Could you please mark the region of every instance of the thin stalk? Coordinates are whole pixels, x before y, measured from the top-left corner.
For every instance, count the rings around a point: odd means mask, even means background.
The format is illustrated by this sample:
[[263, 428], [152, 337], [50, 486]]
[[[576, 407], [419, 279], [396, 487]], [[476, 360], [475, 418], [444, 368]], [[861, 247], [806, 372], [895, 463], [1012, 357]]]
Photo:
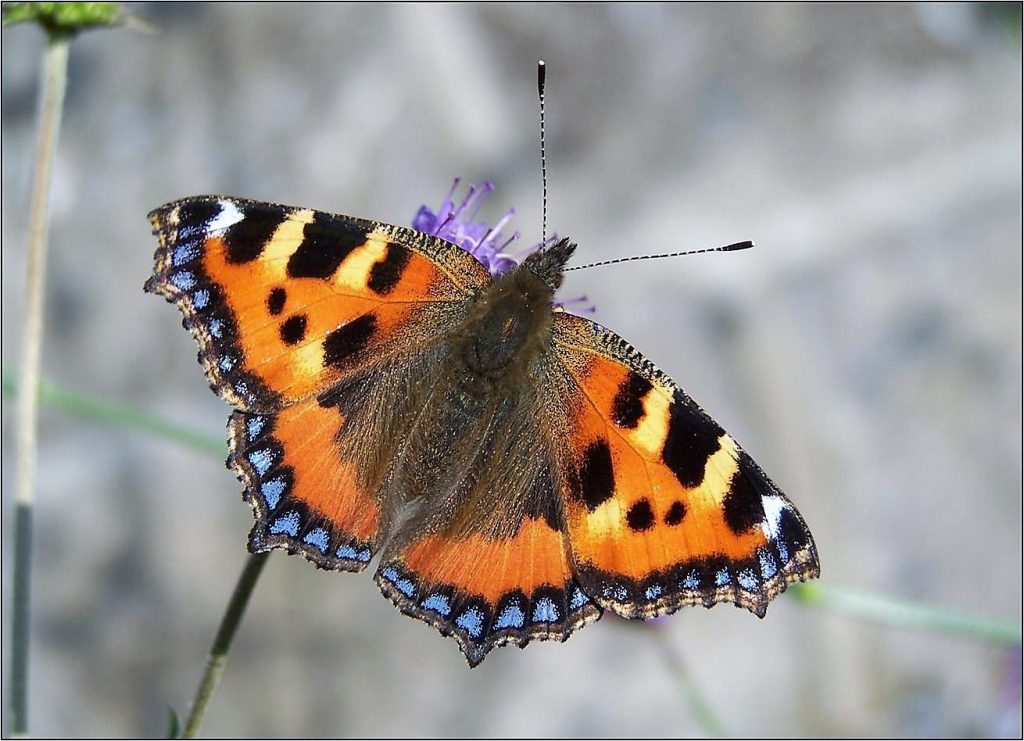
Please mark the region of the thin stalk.
[[227, 662], [229, 650], [253, 591], [270, 553], [258, 553], [250, 556], [237, 582], [212, 645], [205, 670], [193, 700], [192, 706], [184, 728], [183, 738], [196, 738], [202, 725], [209, 702], [221, 679]]
[[58, 138], [66, 87], [69, 43], [67, 36], [49, 38], [44, 59], [38, 138], [35, 156], [27, 249], [27, 305], [21, 359], [20, 388], [27, 391], [20, 396], [17, 423], [17, 487], [15, 517], [15, 545], [10, 706], [10, 731], [14, 736], [27, 734], [30, 591], [32, 548], [32, 523], [37, 453], [38, 393], [44, 320], [44, 290], [52, 167]]
[[790, 585], [790, 592], [802, 603], [832, 610], [847, 617], [871, 621], [888, 626], [931, 631], [961, 636], [969, 639], [1020, 645], [1022, 641], [1021, 626], [1010, 621], [989, 618], [858, 591], [844, 588], [831, 587], [816, 583]]
[[[121, 428], [136, 429], [155, 437], [177, 443], [200, 452], [223, 458], [225, 447], [224, 437], [207, 434], [187, 425], [182, 425], [127, 405], [99, 399], [88, 395], [65, 389], [41, 379], [39, 386], [39, 403], [61, 409], [72, 415]], [[1, 384], [4, 397], [15, 397], [18, 393], [17, 384], [5, 373]]]
[[658, 648], [658, 652], [674, 677], [682, 695], [686, 697], [691, 711], [701, 730], [701, 735], [710, 738], [722, 738], [730, 736], [719, 716], [701, 691], [699, 684], [681, 653], [672, 643], [663, 626], [658, 624], [651, 626]]

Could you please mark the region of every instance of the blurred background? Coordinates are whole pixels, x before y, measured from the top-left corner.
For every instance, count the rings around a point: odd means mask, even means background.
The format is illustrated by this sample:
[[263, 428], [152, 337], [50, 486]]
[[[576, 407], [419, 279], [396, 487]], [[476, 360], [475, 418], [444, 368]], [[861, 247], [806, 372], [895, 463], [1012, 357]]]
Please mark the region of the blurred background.
[[[210, 393], [176, 309], [142, 290], [155, 248], [145, 213], [169, 199], [219, 192], [407, 224], [422, 203], [437, 207], [455, 176], [498, 185], [483, 216], [494, 220], [512, 205], [526, 245], [541, 232], [535, 61], [548, 62], [549, 225], [579, 242], [581, 261], [703, 247], [753, 238], [756, 250], [572, 272], [563, 295], [587, 294], [599, 320], [643, 350], [739, 439], [802, 510], [819, 546], [824, 584], [1018, 623], [1021, 609], [1021, 196], [1021, 5], [473, 5], [130, 5], [157, 33], [97, 30], [73, 42], [67, 102], [55, 168], [43, 367], [46, 380], [88, 397], [131, 406], [220, 438], [229, 409]], [[366, 574], [322, 573], [298, 557], [274, 554], [258, 588], [203, 730], [210, 736], [683, 736], [714, 731], [686, 687], [689, 680], [726, 732], [747, 735], [1020, 736], [1021, 647], [878, 624], [781, 596], [763, 621], [730, 606], [687, 610], [648, 626], [606, 616], [565, 643], [499, 649], [471, 673], [453, 641], [396, 612]], [[35, 555], [30, 731], [35, 735], [161, 735], [169, 705], [186, 712], [221, 614], [243, 563], [251, 515], [224, 460], [124, 426], [101, 425], [50, 406], [42, 408]], [[24, 310], [24, 249], [43, 35], [28, 25], [2, 31], [3, 353], [5, 375], [16, 369]], [[13, 403], [3, 404], [3, 513], [13, 512]], [[12, 517], [4, 517], [4, 649], [8, 644]]]

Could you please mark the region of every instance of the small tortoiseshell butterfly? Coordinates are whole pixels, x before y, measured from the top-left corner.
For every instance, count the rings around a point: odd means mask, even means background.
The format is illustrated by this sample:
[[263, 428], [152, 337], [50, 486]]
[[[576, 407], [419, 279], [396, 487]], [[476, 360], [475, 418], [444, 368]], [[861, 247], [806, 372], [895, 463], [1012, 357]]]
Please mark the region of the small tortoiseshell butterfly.
[[380, 552], [375, 581], [399, 609], [454, 637], [473, 667], [496, 645], [566, 638], [607, 609], [627, 618], [652, 618], [688, 605], [732, 602], [763, 617], [768, 601], [792, 582], [819, 575], [813, 537], [793, 505], [736, 442], [667, 376], [614, 332], [552, 304], [575, 245], [564, 239], [539, 250], [498, 278], [457, 244], [415, 230], [307, 209], [208, 195], [169, 203], [148, 215], [160, 243], [147, 289], [176, 303], [200, 346], [199, 358], [214, 391], [231, 404], [229, 462], [242, 481], [256, 520], [248, 541], [252, 553], [282, 547], [328, 569], [359, 572]]

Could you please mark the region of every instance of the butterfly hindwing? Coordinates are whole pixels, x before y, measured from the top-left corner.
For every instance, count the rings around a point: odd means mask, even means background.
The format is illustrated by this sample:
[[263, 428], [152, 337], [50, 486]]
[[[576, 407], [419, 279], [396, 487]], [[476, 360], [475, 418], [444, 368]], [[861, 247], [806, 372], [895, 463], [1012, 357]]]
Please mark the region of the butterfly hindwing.
[[492, 648], [512, 642], [522, 647], [533, 640], [566, 640], [576, 629], [599, 618], [602, 610], [588, 597], [574, 577], [564, 535], [542, 519], [524, 518], [512, 533], [496, 537], [483, 533], [469, 533], [458, 537], [447, 531], [422, 535], [381, 564], [376, 579], [382, 590], [404, 613], [432, 624], [443, 634], [455, 638], [471, 666], [478, 665]]
[[[560, 503], [555, 491], [550, 452], [543, 443], [533, 390], [525, 384], [514, 397], [468, 393], [456, 383], [444, 383], [442, 397], [426, 405], [427, 412], [409, 438], [434, 442], [408, 452], [409, 473], [398, 473], [402, 490], [424, 493], [421, 506], [388, 543], [375, 578], [384, 593], [405, 613], [423, 620], [456, 639], [471, 665], [481, 662], [491, 648], [508, 643], [524, 646], [532, 640], [565, 640], [575, 629], [600, 617], [601, 609], [586, 595], [574, 578]], [[413, 483], [408, 477], [425, 468], [429, 472]], [[438, 457], [437, 445], [446, 446], [445, 439], [456, 441]], [[431, 460], [442, 460], [441, 471], [431, 472]]]
[[559, 312], [554, 320], [553, 341], [561, 368], [562, 398], [566, 398], [562, 477], [568, 532], [577, 576], [586, 591], [603, 606], [629, 618], [647, 618], [673, 611], [684, 605], [730, 601], [763, 616], [769, 600], [790, 582], [818, 576], [817, 554], [810, 533], [796, 509], [738, 444], [672, 381], [617, 335], [587, 319]]
[[250, 534], [249, 547], [253, 553], [277, 547], [301, 553], [321, 567], [352, 571], [363, 570], [375, 552], [385, 513], [375, 491], [369, 490], [361, 480], [354, 461], [342, 459], [337, 438], [344, 428], [345, 418], [336, 406], [322, 405], [314, 398], [294, 404], [277, 413], [263, 414], [235, 411], [229, 421], [230, 451], [229, 462], [245, 485], [244, 497], [253, 508], [256, 521]]
[[239, 409], [266, 413], [322, 392], [371, 361], [379, 362], [395, 351], [428, 343], [459, 314], [448, 310], [453, 303], [464, 302], [473, 289], [490, 281], [486, 268], [452, 244], [409, 229], [305, 209], [224, 197], [200, 196], [168, 204], [149, 214], [158, 242], [155, 273], [145, 287], [177, 303], [200, 346], [200, 360], [215, 391]]

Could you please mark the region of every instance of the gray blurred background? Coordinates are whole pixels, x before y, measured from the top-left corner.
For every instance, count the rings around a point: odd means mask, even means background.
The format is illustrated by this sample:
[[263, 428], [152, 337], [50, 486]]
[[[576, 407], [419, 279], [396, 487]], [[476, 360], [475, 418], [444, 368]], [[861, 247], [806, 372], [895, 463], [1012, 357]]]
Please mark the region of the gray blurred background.
[[[485, 215], [494, 219], [511, 205], [528, 243], [541, 231], [534, 64], [548, 61], [549, 224], [580, 243], [584, 261], [755, 239], [755, 251], [614, 266], [571, 274], [563, 295], [588, 294], [599, 320], [632, 341], [734, 434], [797, 503], [817, 539], [825, 583], [1019, 622], [1021, 603], [1021, 32], [1020, 5], [176, 5], [132, 7], [159, 31], [153, 36], [122, 30], [88, 33], [73, 43], [66, 112], [55, 171], [44, 361], [45, 378], [76, 391], [144, 409], [212, 435], [222, 436], [228, 408], [209, 392], [176, 309], [141, 291], [156, 247], [144, 215], [165, 200], [221, 192], [406, 224], [423, 202], [436, 208], [455, 176], [498, 184]], [[674, 674], [681, 661], [729, 732], [751, 735], [1020, 735], [1021, 649], [872, 624], [779, 598], [762, 621], [729, 606], [687, 610], [650, 626], [607, 617], [564, 643], [497, 650], [472, 673], [451, 640], [398, 613], [363, 575], [325, 573], [298, 558], [274, 554], [255, 596], [204, 729], [210, 735], [588, 735], [675, 736], [707, 733]], [[37, 735], [160, 735], [169, 704], [185, 712], [244, 554], [251, 515], [222, 459], [48, 408], [42, 411], [35, 560], [30, 730]], [[5, 373], [16, 367], [24, 309], [24, 246], [42, 35], [30, 26], [3, 30], [3, 353]], [[3, 406], [3, 512], [13, 506], [13, 404]], [[4, 596], [9, 594], [11, 539], [4, 537]]]

